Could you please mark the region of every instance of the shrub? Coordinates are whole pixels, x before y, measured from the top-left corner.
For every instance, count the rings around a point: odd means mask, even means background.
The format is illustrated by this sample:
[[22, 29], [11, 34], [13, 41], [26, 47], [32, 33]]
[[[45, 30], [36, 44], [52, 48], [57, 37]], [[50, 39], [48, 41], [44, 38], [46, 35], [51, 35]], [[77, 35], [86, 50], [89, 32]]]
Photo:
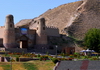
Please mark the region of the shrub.
[[38, 55], [32, 54], [30, 55], [33, 57], [38, 57]]
[[84, 56], [84, 59], [88, 59], [88, 56]]
[[17, 55], [21, 55], [21, 53], [14, 53]]
[[42, 60], [46, 61], [48, 58], [48, 56], [40, 56], [39, 60], [42, 61]]
[[55, 62], [55, 65], [58, 61], [58, 59], [57, 58], [53, 58], [52, 60], [54, 64]]
[[49, 56], [47, 57], [51, 60], [53, 57], [54, 56]]
[[40, 57], [39, 60], [42, 61], [42, 58], [44, 57]]
[[73, 58], [69, 58], [66, 60], [73, 60]]
[[95, 57], [91, 59], [95, 60], [99, 60]]
[[5, 53], [5, 57], [6, 56], [9, 54]]
[[66, 58], [57, 58], [59, 62], [60, 61], [69, 60]]
[[74, 56], [73, 55], [69, 55], [70, 58], [74, 58]]
[[97, 52], [100, 52], [100, 29], [93, 28], [91, 29], [87, 32], [85, 36], [84, 41], [85, 46], [87, 46], [87, 48], [92, 49]]
[[40, 57], [42, 55], [38, 54], [37, 57]]
[[10, 61], [15, 62], [15, 60], [13, 59]]
[[16, 57], [16, 61], [19, 61], [19, 57]]
[[46, 55], [42, 57], [44, 57], [44, 58], [48, 59], [48, 55]]
[[65, 53], [61, 53], [60, 55], [64, 57], [65, 57]]

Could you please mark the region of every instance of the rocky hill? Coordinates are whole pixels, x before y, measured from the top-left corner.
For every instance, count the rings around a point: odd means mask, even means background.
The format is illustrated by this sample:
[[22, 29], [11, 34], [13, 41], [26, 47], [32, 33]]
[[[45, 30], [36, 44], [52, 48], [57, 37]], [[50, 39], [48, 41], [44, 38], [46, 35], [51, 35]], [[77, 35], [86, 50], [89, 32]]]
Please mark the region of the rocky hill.
[[100, 21], [99, 23], [100, 19], [99, 17], [100, 15], [100, 0], [91, 0], [93, 1], [89, 0], [84, 0], [82, 4], [77, 8], [76, 12], [73, 17], [75, 18], [71, 23], [71, 24], [68, 28], [67, 26], [65, 30], [68, 32], [68, 33], [76, 38], [81, 39], [83, 39], [86, 32], [91, 28], [100, 28]]
[[74, 2], [62, 5], [57, 7], [53, 9], [50, 9], [38, 17], [33, 19], [30, 19], [22, 20], [16, 24], [16, 26], [20, 26], [25, 25], [29, 26], [31, 29], [36, 27], [35, 20], [39, 18], [44, 17], [46, 20], [46, 26], [51, 26], [58, 27], [60, 29], [60, 33], [62, 34], [65, 33], [63, 34], [67, 33], [65, 34], [70, 35], [78, 39], [83, 39], [85, 34], [88, 30], [88, 29], [93, 28], [100, 28], [100, 21], [99, 23], [100, 17], [99, 19], [100, 13], [100, 0], [82, 0], [80, 1]]

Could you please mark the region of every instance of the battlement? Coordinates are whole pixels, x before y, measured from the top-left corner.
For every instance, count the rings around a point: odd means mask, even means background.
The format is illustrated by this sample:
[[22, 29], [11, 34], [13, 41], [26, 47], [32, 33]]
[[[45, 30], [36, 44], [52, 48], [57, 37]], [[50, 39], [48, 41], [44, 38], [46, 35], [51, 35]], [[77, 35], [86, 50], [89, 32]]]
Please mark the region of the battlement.
[[59, 28], [52, 26], [46, 26], [46, 28], [57, 29]]
[[51, 26], [46, 26], [46, 32], [48, 36], [59, 36], [59, 29], [57, 27]]

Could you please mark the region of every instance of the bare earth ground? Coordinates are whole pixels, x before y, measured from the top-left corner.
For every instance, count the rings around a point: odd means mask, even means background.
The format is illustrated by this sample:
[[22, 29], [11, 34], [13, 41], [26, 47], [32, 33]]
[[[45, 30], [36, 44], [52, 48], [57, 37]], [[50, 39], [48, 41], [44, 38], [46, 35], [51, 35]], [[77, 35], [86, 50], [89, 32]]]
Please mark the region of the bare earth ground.
[[24, 68], [22, 63], [17, 63], [19, 64], [13, 63], [12, 67], [13, 69], [14, 70], [28, 70]]

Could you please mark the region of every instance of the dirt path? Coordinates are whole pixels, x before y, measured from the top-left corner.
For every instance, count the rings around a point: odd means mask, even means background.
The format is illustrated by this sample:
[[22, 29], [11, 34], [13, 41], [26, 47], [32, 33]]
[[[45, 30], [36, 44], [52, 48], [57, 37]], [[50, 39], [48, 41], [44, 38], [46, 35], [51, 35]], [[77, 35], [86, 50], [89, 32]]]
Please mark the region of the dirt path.
[[4, 70], [1, 66], [0, 69], [0, 70]]

